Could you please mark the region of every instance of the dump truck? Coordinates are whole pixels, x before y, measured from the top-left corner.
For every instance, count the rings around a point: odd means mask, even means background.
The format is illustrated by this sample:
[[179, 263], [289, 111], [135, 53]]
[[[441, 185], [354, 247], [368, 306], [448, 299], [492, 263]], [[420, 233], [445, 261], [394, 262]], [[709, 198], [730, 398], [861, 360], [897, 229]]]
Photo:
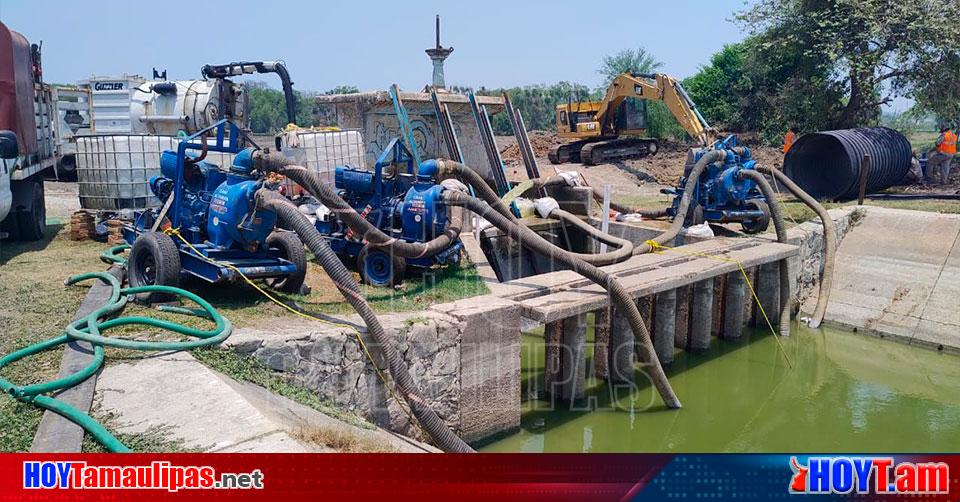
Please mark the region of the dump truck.
[[625, 72], [615, 78], [607, 88], [604, 98], [600, 101], [569, 101], [556, 107], [555, 119], [558, 137], [569, 142], [554, 146], [547, 154], [551, 163], [581, 162], [588, 165], [638, 158], [657, 153], [658, 147], [657, 140], [647, 137], [646, 110], [646, 101], [662, 101], [685, 130], [704, 147], [708, 144], [710, 127], [679, 82], [672, 77], [662, 74], [636, 74]]
[[40, 45], [31, 45], [25, 37], [0, 23], [0, 237], [31, 241], [42, 239], [46, 231], [44, 189], [44, 177], [62, 178], [75, 172], [75, 144], [70, 140], [75, 135], [89, 132], [89, 93], [76, 87], [56, 87], [43, 82]]

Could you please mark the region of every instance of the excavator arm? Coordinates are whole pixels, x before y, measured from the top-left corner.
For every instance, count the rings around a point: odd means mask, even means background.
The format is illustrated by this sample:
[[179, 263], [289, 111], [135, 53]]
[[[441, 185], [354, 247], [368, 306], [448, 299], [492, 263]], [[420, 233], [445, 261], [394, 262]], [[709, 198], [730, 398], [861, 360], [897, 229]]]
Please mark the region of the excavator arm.
[[663, 74], [654, 74], [636, 75], [626, 72], [614, 79], [608, 88], [606, 94], [596, 115], [596, 121], [599, 122], [603, 131], [614, 131], [615, 112], [625, 99], [632, 97], [645, 100], [662, 101], [685, 130], [705, 146], [709, 143], [708, 132], [712, 130], [680, 83], [670, 76]]

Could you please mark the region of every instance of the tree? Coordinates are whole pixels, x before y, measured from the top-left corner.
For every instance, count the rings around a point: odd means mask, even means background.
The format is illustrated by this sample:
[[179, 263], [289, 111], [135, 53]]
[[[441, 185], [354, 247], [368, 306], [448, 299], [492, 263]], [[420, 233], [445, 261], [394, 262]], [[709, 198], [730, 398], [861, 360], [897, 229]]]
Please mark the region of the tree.
[[684, 80], [682, 84], [702, 114], [712, 125], [729, 130], [742, 130], [746, 125], [741, 114], [742, 98], [750, 86], [744, 71], [744, 62], [747, 56], [746, 44], [726, 44], [721, 51], [713, 55], [709, 65], [701, 66], [696, 74]]
[[360, 92], [356, 86], [350, 85], [339, 85], [323, 93], [325, 95], [351, 94]]
[[629, 72], [637, 74], [647, 74], [654, 73], [662, 67], [662, 63], [644, 49], [638, 47], [636, 50], [626, 49], [619, 52], [613, 55], [604, 56], [601, 67], [597, 70], [604, 78], [603, 88], [605, 89], [617, 76], [625, 72]]
[[[754, 6], [736, 15], [737, 20], [755, 35], [761, 35], [759, 50], [772, 53], [797, 52], [800, 57], [815, 59], [830, 67], [827, 85], [838, 85], [844, 92], [844, 105], [834, 120], [833, 126], [843, 128], [876, 122], [879, 118], [880, 107], [898, 96], [922, 94], [929, 88], [929, 81], [943, 78], [944, 64], [956, 57], [960, 41], [960, 14], [954, 4], [940, 0], [758, 0]], [[928, 94], [939, 102], [936, 92]]]
[[[595, 100], [601, 97], [599, 93], [591, 90], [583, 84], [573, 83], [563, 81], [552, 85], [535, 85], [506, 89], [514, 106], [521, 111], [526, 125], [529, 130], [555, 130], [555, 109], [557, 105], [571, 101], [586, 100]], [[505, 113], [499, 113], [491, 117], [492, 126], [495, 134], [504, 135], [513, 134], [513, 130]], [[477, 91], [478, 95], [494, 96], [499, 97], [504, 89], [486, 89], [482, 88]], [[465, 89], [453, 88], [454, 92]]]
[[[245, 83], [248, 95], [248, 111], [251, 132], [262, 134], [267, 134], [276, 132], [283, 129], [288, 122], [284, 95], [282, 91], [270, 88], [263, 81], [250, 81]], [[294, 91], [296, 102], [296, 119], [297, 125], [306, 127], [314, 125], [314, 106], [313, 93]]]

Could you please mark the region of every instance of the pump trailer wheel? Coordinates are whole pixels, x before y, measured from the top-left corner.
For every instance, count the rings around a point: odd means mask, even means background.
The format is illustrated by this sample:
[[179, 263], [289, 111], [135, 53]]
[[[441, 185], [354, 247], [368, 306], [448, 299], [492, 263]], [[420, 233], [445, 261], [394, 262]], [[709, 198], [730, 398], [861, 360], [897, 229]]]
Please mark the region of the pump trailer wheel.
[[[144, 232], [138, 236], [132, 247], [128, 263], [128, 277], [131, 287], [155, 285], [178, 287], [180, 280], [181, 265], [178, 248], [170, 236], [160, 232]], [[169, 294], [154, 292], [136, 294], [136, 300], [149, 303], [168, 301], [172, 298]]]
[[361, 277], [365, 283], [379, 287], [393, 287], [402, 281], [405, 270], [405, 261], [402, 257], [391, 255], [380, 249], [372, 248], [368, 245], [362, 249], [357, 259], [358, 267]]
[[306, 276], [306, 256], [303, 243], [294, 232], [286, 231], [275, 231], [266, 238], [266, 245], [279, 249], [281, 258], [291, 262], [297, 267], [297, 271], [284, 277], [272, 278], [266, 280], [269, 287], [282, 292], [296, 294], [300, 293]]

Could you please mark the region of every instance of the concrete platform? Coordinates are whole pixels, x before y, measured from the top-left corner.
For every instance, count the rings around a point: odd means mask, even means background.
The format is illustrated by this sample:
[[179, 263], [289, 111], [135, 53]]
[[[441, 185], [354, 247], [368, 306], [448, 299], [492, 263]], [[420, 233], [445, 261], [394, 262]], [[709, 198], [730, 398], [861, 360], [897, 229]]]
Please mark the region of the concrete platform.
[[954, 215], [866, 206], [866, 214], [862, 221], [848, 233], [839, 246], [834, 280], [826, 322], [937, 349], [960, 352], [960, 215]]
[[385, 451], [414, 452], [437, 451], [431, 447], [419, 444], [381, 429], [363, 429], [338, 420], [252, 384], [236, 381], [208, 368], [186, 353], [169, 353], [106, 367], [100, 376], [97, 390], [100, 411], [114, 415], [112, 427], [120, 433], [141, 434], [157, 426], [168, 439], [181, 441], [184, 447], [209, 452], [258, 453], [273, 452], [296, 453], [334, 451], [329, 448], [299, 439], [319, 429], [335, 430], [341, 434], [349, 434], [384, 446]]

